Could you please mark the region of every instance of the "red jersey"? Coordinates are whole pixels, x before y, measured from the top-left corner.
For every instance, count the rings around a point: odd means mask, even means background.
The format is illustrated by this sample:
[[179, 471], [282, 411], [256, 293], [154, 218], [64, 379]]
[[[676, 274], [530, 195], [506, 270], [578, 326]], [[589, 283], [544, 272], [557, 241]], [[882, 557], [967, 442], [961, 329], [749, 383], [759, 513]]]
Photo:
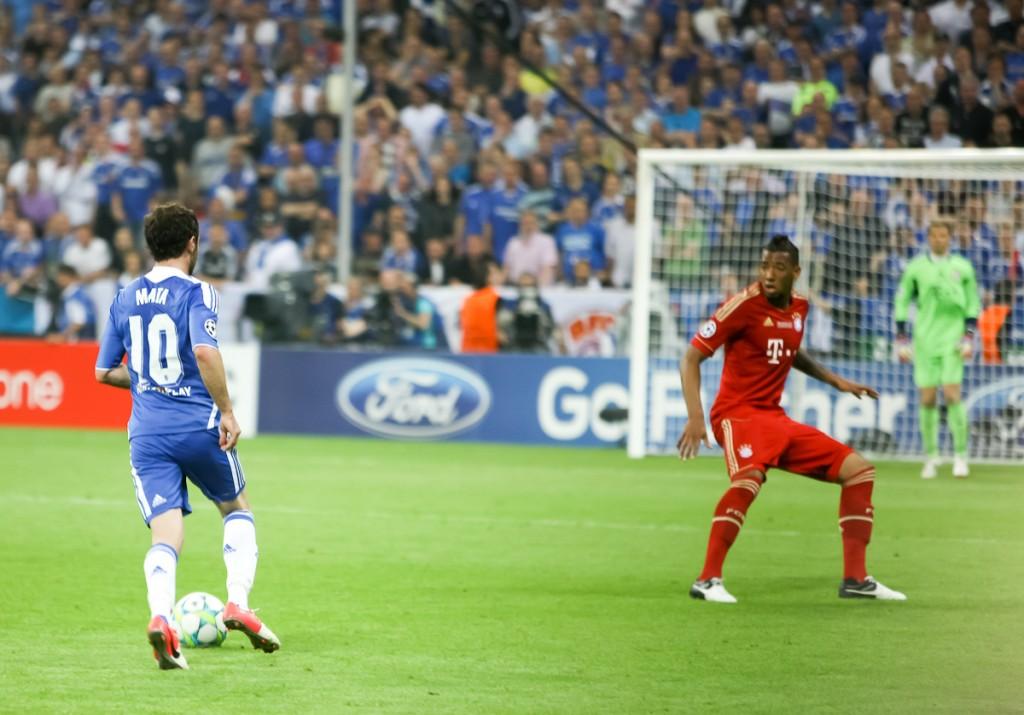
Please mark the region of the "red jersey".
[[749, 408], [781, 411], [780, 402], [784, 386], [802, 340], [809, 305], [805, 297], [793, 293], [789, 306], [784, 311], [772, 305], [763, 294], [759, 283], [755, 283], [723, 303], [692, 339], [691, 344], [710, 357], [720, 346], [725, 345], [725, 359], [718, 393], [711, 411], [711, 420], [713, 424], [732, 412]]

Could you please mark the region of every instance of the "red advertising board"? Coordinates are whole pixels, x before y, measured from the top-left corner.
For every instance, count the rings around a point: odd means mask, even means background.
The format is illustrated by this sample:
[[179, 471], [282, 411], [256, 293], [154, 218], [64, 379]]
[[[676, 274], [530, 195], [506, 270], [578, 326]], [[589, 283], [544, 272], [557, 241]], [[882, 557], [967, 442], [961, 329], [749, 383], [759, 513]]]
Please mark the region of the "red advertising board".
[[130, 393], [97, 383], [93, 374], [99, 345], [92, 343], [57, 345], [41, 341], [0, 339], [0, 425], [107, 428], [125, 429], [130, 415], [131, 403]]

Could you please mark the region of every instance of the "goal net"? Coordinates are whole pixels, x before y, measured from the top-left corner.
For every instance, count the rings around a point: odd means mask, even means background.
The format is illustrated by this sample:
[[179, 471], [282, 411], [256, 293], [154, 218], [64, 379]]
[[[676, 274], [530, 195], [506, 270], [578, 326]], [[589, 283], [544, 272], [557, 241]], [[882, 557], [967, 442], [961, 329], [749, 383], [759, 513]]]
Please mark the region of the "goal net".
[[[1024, 249], [1024, 150], [757, 151], [753, 152], [641, 150], [637, 183], [637, 236], [630, 333], [630, 393], [628, 450], [631, 457], [672, 453], [687, 417], [679, 380], [679, 361], [694, 333], [721, 302], [756, 279], [762, 245], [774, 234], [785, 234], [800, 248], [803, 271], [796, 288], [812, 303], [802, 347], [841, 375], [874, 386], [882, 394], [878, 401], [855, 399], [792, 371], [782, 403], [792, 418], [813, 425], [860, 450], [880, 456], [909, 458], [920, 455], [917, 399], [912, 366], [898, 363], [894, 348], [893, 300], [903, 270], [911, 258], [927, 249], [926, 236], [930, 222], [944, 220], [952, 228], [952, 250], [970, 259], [976, 271], [983, 312], [976, 351], [965, 372], [964, 397], [971, 424], [970, 451], [975, 458], [1010, 460], [1024, 457], [1024, 279], [1021, 275], [1021, 254]], [[702, 395], [706, 412], [717, 395], [723, 350], [703, 364]], [[951, 448], [943, 419], [942, 442], [946, 455]]]

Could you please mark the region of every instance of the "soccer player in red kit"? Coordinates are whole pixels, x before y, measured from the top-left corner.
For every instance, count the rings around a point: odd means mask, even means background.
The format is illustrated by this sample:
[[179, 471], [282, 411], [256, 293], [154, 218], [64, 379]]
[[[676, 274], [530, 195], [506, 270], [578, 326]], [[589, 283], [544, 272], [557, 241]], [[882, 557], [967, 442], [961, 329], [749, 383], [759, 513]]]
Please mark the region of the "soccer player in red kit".
[[875, 467], [849, 447], [810, 426], [791, 420], [779, 405], [784, 385], [792, 367], [843, 392], [877, 399], [878, 393], [869, 387], [846, 380], [819, 364], [800, 349], [808, 312], [807, 299], [793, 292], [793, 285], [800, 272], [798, 248], [784, 236], [774, 236], [763, 251], [758, 281], [723, 303], [693, 339], [680, 367], [688, 414], [701, 418], [688, 420], [677, 446], [683, 460], [695, 457], [702, 441], [710, 446], [700, 394], [700, 364], [724, 344], [725, 358], [719, 392], [711, 411], [711, 426], [717, 442], [723, 447], [731, 485], [715, 508], [703, 571], [689, 591], [693, 598], [724, 603], [737, 602], [722, 583], [722, 569], [726, 554], [740, 532], [750, 506], [763, 486], [769, 468], [778, 468], [840, 486], [839, 518], [844, 556], [844, 577], [839, 589], [839, 597], [906, 601], [906, 596], [879, 583], [866, 573], [865, 554], [871, 535], [874, 512], [871, 501]]

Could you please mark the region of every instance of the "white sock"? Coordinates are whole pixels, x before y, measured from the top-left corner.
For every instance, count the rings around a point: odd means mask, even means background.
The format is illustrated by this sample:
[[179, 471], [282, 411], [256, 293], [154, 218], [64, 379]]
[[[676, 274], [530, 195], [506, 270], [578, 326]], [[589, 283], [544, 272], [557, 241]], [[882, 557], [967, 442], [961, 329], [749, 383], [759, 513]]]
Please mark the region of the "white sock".
[[176, 579], [177, 553], [172, 547], [164, 543], [158, 543], [151, 546], [144, 559], [144, 572], [147, 584], [147, 597], [152, 616], [162, 616], [170, 623], [175, 597]]
[[224, 530], [223, 555], [227, 573], [226, 583], [228, 599], [243, 609], [249, 609], [248, 596], [254, 582], [258, 556], [254, 519], [250, 511], [241, 510], [232, 512], [224, 517]]

